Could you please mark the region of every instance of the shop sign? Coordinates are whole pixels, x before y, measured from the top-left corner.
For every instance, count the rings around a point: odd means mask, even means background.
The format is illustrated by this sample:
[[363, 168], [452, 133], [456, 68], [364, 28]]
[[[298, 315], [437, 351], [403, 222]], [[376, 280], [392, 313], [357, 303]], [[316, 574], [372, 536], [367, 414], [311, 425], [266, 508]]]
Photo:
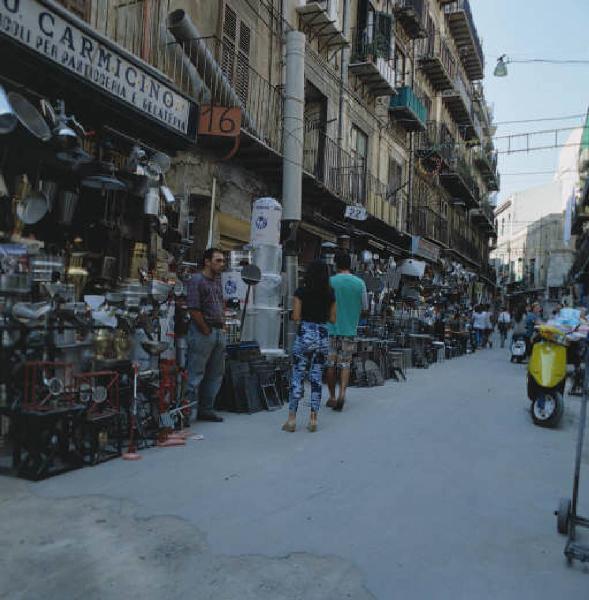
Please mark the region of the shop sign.
[[0, 0], [0, 34], [10, 38], [109, 94], [177, 133], [194, 138], [195, 134], [192, 116], [196, 108], [192, 102], [154, 75], [152, 71], [108, 41], [95, 33], [78, 26], [37, 0]]
[[420, 236], [412, 236], [412, 252], [413, 254], [434, 262], [439, 260], [440, 256], [440, 248], [435, 244], [427, 240]]
[[364, 221], [367, 219], [367, 211], [365, 207], [360, 205], [347, 205], [345, 211], [345, 217], [353, 220]]

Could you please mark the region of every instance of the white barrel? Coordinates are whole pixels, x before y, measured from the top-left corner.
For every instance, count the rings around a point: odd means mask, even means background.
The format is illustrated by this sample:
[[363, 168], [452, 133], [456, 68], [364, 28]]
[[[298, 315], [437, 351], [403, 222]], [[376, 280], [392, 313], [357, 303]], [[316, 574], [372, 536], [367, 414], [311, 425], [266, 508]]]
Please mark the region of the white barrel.
[[253, 259], [253, 263], [260, 268], [262, 273], [270, 273], [279, 274], [282, 269], [282, 247], [280, 246], [265, 244], [258, 244], [255, 249]]
[[254, 246], [265, 244], [267, 245], [278, 246], [280, 241], [280, 232], [282, 212], [282, 206], [276, 199], [269, 197], [257, 198], [252, 207], [251, 226], [251, 244]]
[[221, 280], [223, 291], [223, 296], [224, 300], [228, 300], [237, 299], [244, 302], [247, 290], [247, 286], [241, 277], [241, 271], [226, 271], [221, 274]]
[[254, 296], [255, 304], [258, 307], [276, 308], [281, 304], [283, 295], [282, 276], [279, 274], [267, 273], [263, 273], [261, 281], [255, 286]]

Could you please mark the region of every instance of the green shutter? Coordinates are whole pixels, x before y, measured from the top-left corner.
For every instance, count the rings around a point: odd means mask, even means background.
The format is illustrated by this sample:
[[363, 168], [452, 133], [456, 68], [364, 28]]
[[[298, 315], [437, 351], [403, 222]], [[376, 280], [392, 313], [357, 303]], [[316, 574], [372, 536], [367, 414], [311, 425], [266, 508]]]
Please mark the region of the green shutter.
[[375, 54], [378, 57], [388, 60], [392, 59], [392, 48], [393, 17], [391, 14], [380, 12], [375, 13], [374, 32], [373, 42]]

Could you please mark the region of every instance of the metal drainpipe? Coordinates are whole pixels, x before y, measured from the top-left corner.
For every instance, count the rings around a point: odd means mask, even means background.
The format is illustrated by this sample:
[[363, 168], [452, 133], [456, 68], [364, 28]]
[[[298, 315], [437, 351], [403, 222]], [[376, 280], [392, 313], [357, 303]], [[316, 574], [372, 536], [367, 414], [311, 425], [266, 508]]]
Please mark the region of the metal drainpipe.
[[[414, 164], [414, 132], [410, 132], [409, 157], [408, 191], [408, 204], [407, 227], [407, 232], [411, 235], [413, 228], [412, 220], [413, 204], [413, 186]], [[411, 81], [412, 87], [414, 86], [416, 69], [415, 62], [416, 64], [415, 55], [415, 39], [412, 42], [412, 70]]]
[[[340, 90], [338, 114], [338, 147], [341, 149], [343, 145], [343, 115], [344, 109], [345, 91], [348, 81], [349, 47], [343, 47], [341, 51], [340, 78]], [[345, 37], [348, 37], [350, 4], [350, 0], [344, 0], [343, 6], [342, 25], [342, 30]]]
[[[304, 134], [305, 35], [298, 31], [289, 31], [286, 35], [286, 56], [285, 93], [283, 115], [283, 166], [282, 199], [283, 211], [282, 216], [284, 240], [284, 259], [286, 275], [286, 296], [284, 305], [290, 313], [294, 292], [297, 286], [298, 270], [298, 261], [296, 241], [296, 234], [302, 215], [302, 173]], [[290, 351], [296, 334], [294, 324], [285, 318], [284, 332], [285, 348]]]

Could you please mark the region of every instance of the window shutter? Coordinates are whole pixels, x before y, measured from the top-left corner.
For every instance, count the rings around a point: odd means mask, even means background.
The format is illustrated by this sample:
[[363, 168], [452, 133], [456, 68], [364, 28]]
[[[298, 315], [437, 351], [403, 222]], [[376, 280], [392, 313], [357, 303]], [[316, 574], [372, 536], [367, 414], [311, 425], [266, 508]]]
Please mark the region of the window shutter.
[[221, 67], [229, 82], [233, 85], [238, 96], [243, 103], [247, 103], [249, 91], [249, 60], [251, 48], [251, 28], [238, 18], [237, 12], [225, 4], [221, 62]]
[[375, 14], [374, 31], [374, 48], [376, 56], [387, 60], [391, 60], [392, 33], [393, 31], [393, 16], [387, 13], [377, 12]]
[[239, 51], [237, 56], [236, 89], [238, 95], [244, 104], [247, 103], [249, 90], [249, 62], [251, 39], [251, 29], [241, 20], [239, 31], [240, 31], [239, 40]]
[[223, 33], [221, 53], [221, 69], [226, 76], [230, 83], [233, 83], [234, 77], [237, 28], [237, 14], [231, 7], [225, 5], [223, 28]]

